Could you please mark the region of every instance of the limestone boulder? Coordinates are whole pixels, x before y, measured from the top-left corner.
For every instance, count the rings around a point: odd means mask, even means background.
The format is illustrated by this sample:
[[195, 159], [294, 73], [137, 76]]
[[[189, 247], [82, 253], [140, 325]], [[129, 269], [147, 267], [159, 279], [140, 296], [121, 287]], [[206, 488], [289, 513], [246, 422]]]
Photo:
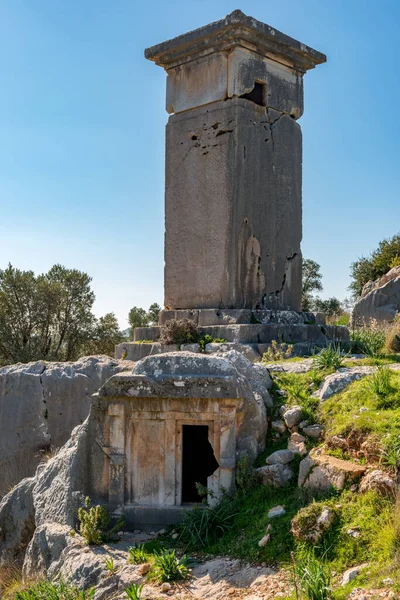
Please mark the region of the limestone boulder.
[[317, 543], [325, 532], [330, 528], [334, 521], [335, 517], [335, 513], [333, 509], [329, 507], [316, 504], [311, 504], [300, 510], [292, 520], [291, 527], [291, 531], [295, 538], [301, 541], [305, 541], [313, 544]]
[[[87, 491], [86, 487], [88, 479], [86, 446], [87, 434], [86, 423], [75, 428], [68, 443], [61, 449], [59, 453], [46, 464], [39, 467], [34, 478], [25, 479], [4, 497], [0, 505], [0, 534], [1, 538], [0, 565], [6, 564], [16, 560], [20, 561], [25, 554], [26, 574], [42, 568], [46, 570], [56, 554], [67, 545], [67, 540], [62, 541], [68, 531], [76, 525], [77, 511]], [[62, 533], [59, 527], [63, 527]], [[57, 526], [54, 530], [53, 525]]]
[[282, 449], [283, 450], [278, 450], [274, 452], [274, 453], [267, 457], [266, 462], [267, 465], [280, 464], [286, 465], [292, 461], [294, 457], [294, 453], [290, 450]]
[[32, 537], [35, 527], [33, 499], [32, 493], [35, 482], [35, 478], [26, 478], [21, 482], [3, 498], [0, 504], [0, 564], [4, 564], [13, 563], [26, 548]]
[[279, 463], [268, 465], [255, 469], [256, 474], [260, 477], [261, 483], [264, 485], [268, 485], [274, 487], [282, 487], [286, 485], [290, 480], [293, 476], [293, 471], [286, 465]]
[[334, 489], [342, 490], [346, 484], [358, 481], [366, 471], [366, 467], [354, 462], [342, 460], [323, 453], [322, 450], [316, 449], [303, 459], [300, 464], [298, 482], [298, 486], [316, 492], [325, 492]]
[[364, 286], [361, 297], [356, 303], [353, 309], [352, 316], [352, 325], [357, 326], [368, 323], [372, 321], [385, 322], [392, 322], [400, 311], [400, 267], [395, 267], [386, 274], [374, 282], [369, 282]]
[[132, 362], [115, 360], [107, 356], [83, 357], [75, 362], [56, 363], [40, 361], [32, 363], [12, 365], [0, 368], [0, 496], [24, 478], [33, 476], [39, 463], [50, 448], [60, 448], [68, 439], [74, 427], [82, 423], [87, 417], [92, 400], [91, 396], [114, 374], [126, 370], [130, 370], [134, 367]]
[[374, 372], [374, 368], [369, 366], [359, 366], [361, 367], [340, 368], [334, 373], [325, 378], [319, 389], [313, 394], [322, 401], [323, 401], [342, 391], [355, 381], [360, 379]]
[[258, 344], [244, 344], [232, 342], [227, 342], [225, 343], [212, 343], [206, 344], [205, 348], [205, 352], [209, 354], [225, 354], [225, 353], [233, 350], [241, 354], [253, 363], [261, 361], [261, 356], [258, 350]]
[[394, 496], [396, 492], [396, 483], [388, 474], [381, 470], [375, 469], [365, 475], [361, 481], [359, 488], [360, 493], [366, 492], [371, 490], [376, 491], [384, 495]]
[[303, 418], [303, 414], [301, 406], [295, 406], [285, 410], [283, 414], [283, 418], [286, 424], [289, 429], [297, 425], [301, 422]]

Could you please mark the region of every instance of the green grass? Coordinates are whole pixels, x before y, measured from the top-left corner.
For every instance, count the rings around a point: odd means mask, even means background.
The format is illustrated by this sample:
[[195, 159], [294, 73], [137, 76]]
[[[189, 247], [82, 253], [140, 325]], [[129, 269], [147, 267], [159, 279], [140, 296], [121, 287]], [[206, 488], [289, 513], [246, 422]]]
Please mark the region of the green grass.
[[[322, 423], [326, 426], [326, 436], [339, 435], [347, 435], [351, 432], [356, 432], [375, 435], [381, 442], [384, 448], [389, 448], [393, 441], [399, 438], [400, 430], [400, 373], [393, 371], [390, 375], [390, 387], [384, 397], [377, 393], [371, 375], [353, 383], [341, 393], [335, 395], [321, 404]], [[360, 412], [360, 408], [367, 409]]]

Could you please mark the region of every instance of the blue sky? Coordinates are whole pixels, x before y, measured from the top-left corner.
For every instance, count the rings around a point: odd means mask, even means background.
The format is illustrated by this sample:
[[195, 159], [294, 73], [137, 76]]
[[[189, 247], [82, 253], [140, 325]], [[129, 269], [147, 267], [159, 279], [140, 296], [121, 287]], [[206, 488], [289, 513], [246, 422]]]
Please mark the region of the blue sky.
[[237, 0], [179, 0], [143, 2], [129, 0], [0, 0], [0, 269], [9, 262], [20, 268], [43, 272], [56, 262], [88, 272], [93, 278], [97, 316], [114, 310], [124, 328], [129, 308], [163, 301], [163, 200], [164, 178], [165, 73], [143, 57], [144, 48], [221, 18], [236, 8], [327, 54], [328, 62], [305, 75], [305, 113], [301, 120], [304, 144], [303, 171], [303, 255], [321, 263], [325, 296], [348, 296], [350, 262], [374, 249], [379, 241], [400, 231], [400, 171], [399, 150], [400, 128], [400, 83], [398, 57], [400, 34], [400, 2], [393, 0], [248, 0], [240, 5]]

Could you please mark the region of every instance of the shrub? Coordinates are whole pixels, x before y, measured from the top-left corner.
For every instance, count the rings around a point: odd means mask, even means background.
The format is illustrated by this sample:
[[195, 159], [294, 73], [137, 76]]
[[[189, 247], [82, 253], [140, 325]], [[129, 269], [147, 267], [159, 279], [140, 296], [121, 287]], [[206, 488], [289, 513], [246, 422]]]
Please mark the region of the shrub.
[[275, 340], [272, 341], [266, 352], [263, 354], [262, 361], [263, 363], [267, 363], [273, 361], [278, 361], [290, 358], [292, 355], [293, 350], [291, 346], [285, 343], [279, 343]]
[[324, 370], [337, 370], [342, 365], [344, 358], [342, 355], [340, 345], [333, 345], [331, 344], [314, 357], [313, 362], [314, 368], [321, 371]]
[[106, 569], [110, 575], [116, 574], [117, 568], [114, 563], [114, 560], [112, 556], [110, 556], [103, 561]]
[[352, 341], [352, 351], [363, 353], [371, 357], [378, 357], [385, 343], [385, 333], [381, 327], [376, 322], [372, 322], [369, 326], [364, 326], [350, 332], [350, 337]]
[[332, 595], [330, 569], [324, 561], [317, 559], [313, 551], [300, 550], [295, 557], [292, 552], [293, 566], [293, 578], [295, 586], [296, 598], [302, 598], [305, 600], [328, 600]]
[[179, 345], [189, 343], [195, 343], [199, 341], [200, 335], [199, 329], [195, 323], [189, 319], [185, 319], [179, 320], [171, 319], [161, 326], [160, 343], [168, 345], [177, 344]]
[[163, 550], [160, 552], [154, 552], [154, 566], [152, 572], [153, 577], [160, 582], [168, 582], [187, 579], [189, 572], [189, 566], [188, 568], [189, 560], [185, 555], [180, 558], [177, 557], [175, 550]]
[[134, 583], [124, 590], [129, 600], [140, 600], [142, 597], [142, 592], [144, 587], [143, 583], [142, 585], [136, 584]]
[[99, 545], [114, 538], [117, 531], [119, 531], [124, 524], [124, 519], [121, 517], [117, 522], [114, 527], [109, 528], [110, 522], [111, 521], [106, 506], [102, 505], [91, 506], [90, 498], [86, 497], [85, 500], [85, 506], [78, 509], [78, 515], [80, 526], [80, 532], [89, 545]]
[[80, 590], [74, 586], [68, 585], [62, 580], [55, 582], [45, 580], [41, 582], [30, 585], [24, 590], [15, 593], [15, 600], [89, 600], [93, 598], [96, 590], [94, 588], [87, 590]]
[[391, 390], [391, 372], [389, 367], [385, 366], [378, 366], [378, 370], [370, 377], [369, 384], [372, 392], [378, 396], [380, 400], [378, 408], [384, 408], [384, 399], [386, 395], [388, 395]]
[[236, 467], [236, 486], [238, 490], [245, 493], [255, 487], [259, 481], [259, 478], [257, 474], [254, 470], [252, 466], [250, 458], [246, 455], [239, 459]]
[[233, 498], [226, 496], [215, 506], [209, 507], [195, 507], [187, 513], [180, 527], [181, 532], [180, 539], [185, 543], [187, 548], [194, 549], [204, 548], [227, 532], [232, 527], [232, 522], [237, 513], [235, 511], [235, 502]]
[[129, 557], [128, 558], [128, 562], [132, 564], [139, 564], [146, 563], [148, 560], [148, 556], [144, 548], [144, 545], [137, 545], [139, 546], [129, 547], [128, 550]]
[[392, 326], [388, 327], [386, 331], [385, 338], [385, 347], [388, 352], [400, 353], [400, 322], [396, 319]]

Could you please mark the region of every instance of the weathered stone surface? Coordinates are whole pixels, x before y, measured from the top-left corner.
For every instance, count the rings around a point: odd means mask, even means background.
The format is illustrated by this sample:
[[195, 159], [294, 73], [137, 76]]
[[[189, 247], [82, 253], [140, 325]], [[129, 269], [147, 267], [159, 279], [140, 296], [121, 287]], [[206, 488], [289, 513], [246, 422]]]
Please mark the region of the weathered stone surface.
[[32, 492], [35, 482], [34, 478], [26, 478], [4, 497], [0, 504], [0, 564], [12, 563], [17, 559], [19, 554], [24, 551], [32, 536], [35, 528], [34, 511]]
[[162, 310], [159, 315], [159, 324], [160, 326], [172, 319], [176, 320], [189, 319], [196, 323], [199, 327], [219, 325], [254, 324], [312, 324], [325, 325], [325, 320], [320, 313], [313, 313], [284, 310], [274, 310], [262, 308], [252, 309], [230, 309], [221, 308], [217, 309]]
[[261, 477], [261, 482], [265, 485], [269, 485], [275, 487], [281, 487], [285, 485], [293, 476], [293, 471], [287, 466], [279, 463], [277, 464], [269, 465], [255, 469], [255, 472]]
[[283, 414], [283, 418], [286, 424], [289, 429], [300, 423], [303, 417], [303, 413], [302, 410], [300, 406], [293, 406], [295, 407], [288, 408]]
[[309, 371], [313, 368], [313, 358], [309, 358], [300, 361], [292, 362], [285, 361], [273, 363], [266, 363], [265, 365], [270, 371], [274, 372], [297, 373], [305, 373]]
[[[284, 115], [270, 123], [264, 108], [240, 97], [210, 104], [205, 112], [201, 107], [171, 116], [167, 125], [166, 146], [165, 305], [174, 308], [213, 308], [220, 305], [238, 308], [254, 308], [264, 302], [267, 308], [290, 308], [299, 311], [301, 298], [301, 182], [299, 176], [299, 166], [301, 162], [301, 134], [299, 126], [291, 117]], [[280, 236], [276, 236], [276, 222], [267, 216], [277, 212], [281, 223]], [[200, 253], [194, 231], [201, 231], [202, 249]], [[238, 184], [247, 181], [246, 189]], [[246, 147], [245, 158], [242, 147]], [[279, 169], [272, 168], [279, 163]]]
[[178, 351], [180, 348], [176, 345], [165, 345], [158, 342], [151, 343], [147, 342], [139, 343], [141, 342], [125, 342], [116, 346], [115, 351], [115, 355], [116, 359], [123, 359], [136, 362], [150, 355], [161, 354], [161, 353]]
[[197, 353], [201, 352], [200, 351], [200, 344], [196, 343], [191, 343], [193, 344], [182, 344], [180, 349], [183, 351]]
[[[272, 53], [269, 27], [236, 11], [222, 21], [149, 49], [145, 55], [167, 69], [167, 110], [174, 114], [169, 118], [166, 137], [165, 305], [170, 309], [191, 309], [223, 307], [255, 309], [259, 307], [299, 310], [301, 302], [301, 131], [295, 120], [302, 113], [302, 78], [305, 64], [315, 66], [308, 51], [291, 50], [299, 44], [287, 38], [282, 46], [275, 31]], [[290, 47], [292, 67], [284, 60], [270, 60], [275, 51], [286, 55]], [[242, 38], [257, 39], [257, 52], [253, 51]], [[201, 233], [201, 251], [197, 245]], [[241, 35], [233, 35], [237, 28]]]
[[394, 267], [385, 275], [379, 279], [373, 282], [369, 282], [364, 286], [361, 297], [356, 303], [352, 312], [352, 325], [355, 326], [369, 323], [371, 321], [385, 322], [386, 321], [393, 321], [400, 310], [400, 267]]
[[[265, 435], [267, 427], [266, 406], [273, 403], [267, 391], [272, 384], [268, 371], [260, 365], [254, 365], [238, 352], [231, 350], [220, 356], [198, 354], [196, 355], [181, 352], [162, 355], [155, 357], [149, 357], [137, 363], [133, 371], [133, 376], [142, 376], [151, 378], [142, 381], [144, 386], [152, 386], [153, 391], [147, 391], [148, 396], [152, 394], [171, 397], [183, 397], [183, 388], [187, 397], [200, 398], [205, 395], [212, 398], [221, 397], [233, 398], [238, 397], [244, 400], [238, 432], [238, 448], [240, 452], [247, 452], [254, 457], [263, 449], [265, 442]], [[118, 395], [112, 381], [103, 389], [103, 394]], [[174, 383], [169, 390], [164, 385], [166, 376], [175, 373]], [[136, 384], [131, 376], [127, 376], [127, 386], [131, 389]], [[222, 379], [218, 386], [212, 385], [218, 376]], [[185, 386], [175, 386], [177, 382], [183, 383]], [[111, 390], [107, 391], [108, 386], [114, 386]], [[118, 378], [114, 379], [118, 388]], [[139, 390], [142, 382], [138, 381]]]
[[266, 460], [266, 465], [281, 464], [286, 465], [292, 461], [294, 457], [294, 453], [289, 450], [281, 449], [283, 450], [278, 450], [269, 456]]
[[373, 373], [376, 369], [374, 367], [366, 366], [358, 366], [360, 367], [340, 368], [334, 373], [325, 378], [319, 389], [313, 394], [322, 401], [326, 400], [335, 394], [341, 392], [353, 382]]
[[362, 465], [349, 461], [345, 461], [325, 454], [317, 449], [310, 452], [310, 455], [301, 461], [299, 471], [298, 486], [317, 491], [328, 491], [333, 488], [340, 490], [344, 488], [345, 484], [355, 482], [365, 473], [366, 467]]
[[303, 433], [308, 437], [312, 438], [313, 439], [318, 439], [323, 435], [324, 431], [324, 427], [318, 424], [314, 424], [312, 425], [307, 425], [303, 427], [302, 428]]
[[208, 354], [223, 354], [231, 350], [234, 350], [240, 353], [252, 362], [258, 362], [262, 359], [258, 351], [258, 344], [242, 344], [231, 342], [226, 343], [210, 343], [205, 346], [205, 352]]
[[299, 454], [303, 456], [308, 453], [305, 444], [305, 438], [296, 432], [292, 433], [288, 442], [288, 450], [295, 454]]
[[375, 469], [364, 476], [360, 483], [359, 490], [361, 493], [366, 492], [370, 490], [376, 491], [381, 493], [381, 494], [394, 496], [396, 492], [396, 483], [388, 474], [381, 470]]
[[286, 425], [282, 420], [271, 421], [271, 428], [272, 430], [282, 434], [283, 433], [287, 430]]
[[0, 431], [0, 495], [4, 494], [9, 487], [19, 482], [25, 477], [33, 476], [43, 455], [50, 447], [59, 448], [67, 441], [73, 428], [84, 421], [87, 417], [92, 400], [92, 394], [98, 391], [102, 384], [115, 373], [132, 368], [133, 364], [128, 361], [118, 361], [106, 356], [83, 357], [76, 362], [62, 363], [42, 362], [12, 365], [0, 368], [0, 412], [1, 416]]
[[278, 506], [271, 508], [268, 513], [268, 518], [271, 519], [280, 517], [286, 514], [286, 511], [284, 507], [279, 505]]
[[26, 552], [23, 569], [24, 577], [28, 578], [45, 574], [54, 562], [58, 561], [62, 553], [68, 545], [73, 543], [72, 539], [70, 535], [71, 528], [54, 522], [47, 522], [37, 527], [34, 533]]

